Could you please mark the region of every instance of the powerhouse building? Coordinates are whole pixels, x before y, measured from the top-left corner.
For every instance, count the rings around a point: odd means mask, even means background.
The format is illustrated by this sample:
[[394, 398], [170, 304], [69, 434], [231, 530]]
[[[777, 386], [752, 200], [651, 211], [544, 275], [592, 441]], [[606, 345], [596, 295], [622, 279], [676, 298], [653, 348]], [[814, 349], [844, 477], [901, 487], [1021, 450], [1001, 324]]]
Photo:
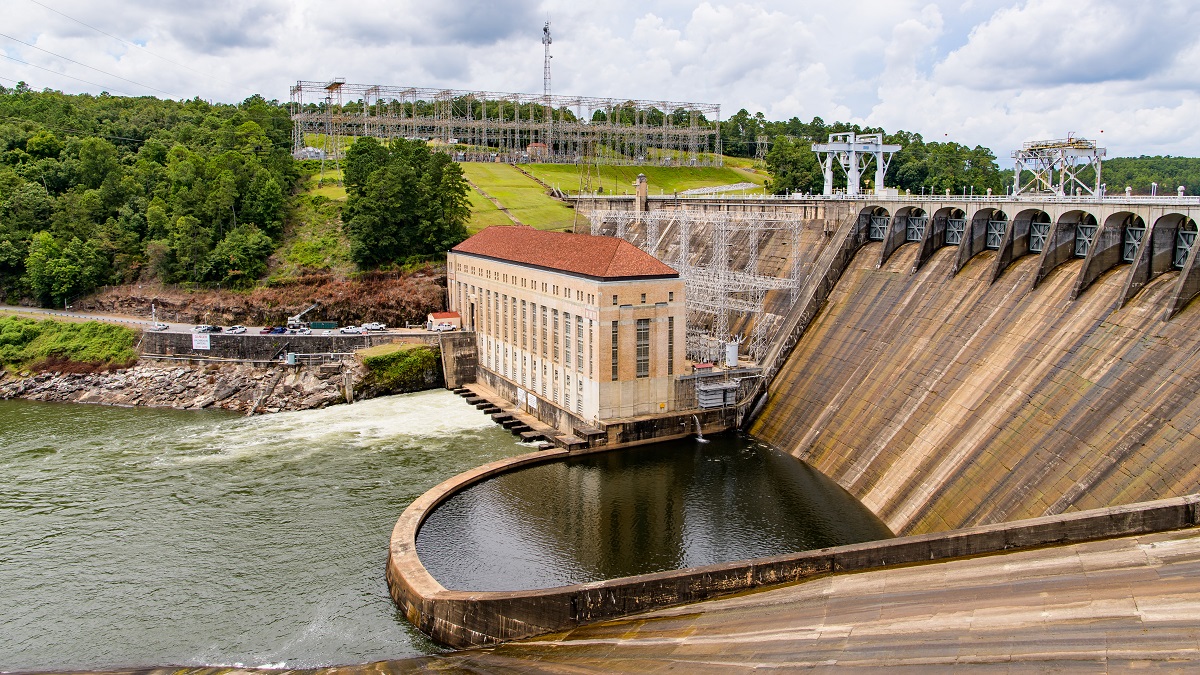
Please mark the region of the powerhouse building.
[[611, 237], [541, 231], [523, 226], [491, 226], [450, 250], [447, 262], [449, 307], [461, 315], [464, 330], [476, 332], [480, 377], [496, 391], [511, 398], [544, 421], [568, 432], [579, 424], [665, 413], [675, 409], [675, 375], [686, 372], [684, 282], [675, 270], [626, 241]]

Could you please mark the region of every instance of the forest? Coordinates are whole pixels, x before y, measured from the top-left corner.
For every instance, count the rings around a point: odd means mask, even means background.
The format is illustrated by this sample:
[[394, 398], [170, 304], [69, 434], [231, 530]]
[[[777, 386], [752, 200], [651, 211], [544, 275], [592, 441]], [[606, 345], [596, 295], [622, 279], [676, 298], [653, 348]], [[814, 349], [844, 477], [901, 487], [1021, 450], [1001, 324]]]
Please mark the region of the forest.
[[285, 203], [300, 174], [291, 154], [291, 124], [285, 107], [256, 95], [238, 104], [213, 104], [197, 99], [186, 101], [38, 92], [20, 85], [10, 89], [0, 88], [0, 296], [10, 301], [27, 296], [57, 306], [102, 284], [154, 279], [166, 282], [215, 282], [235, 287], [251, 284], [262, 275], [283, 226]]

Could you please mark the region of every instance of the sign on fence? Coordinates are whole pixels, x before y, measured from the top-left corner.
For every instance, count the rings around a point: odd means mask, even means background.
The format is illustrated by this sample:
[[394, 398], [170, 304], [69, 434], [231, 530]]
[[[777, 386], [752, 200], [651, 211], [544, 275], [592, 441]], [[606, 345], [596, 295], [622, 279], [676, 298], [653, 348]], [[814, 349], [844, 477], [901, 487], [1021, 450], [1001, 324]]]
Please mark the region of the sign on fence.
[[192, 336], [192, 350], [211, 350], [210, 335], [206, 333], [194, 333]]

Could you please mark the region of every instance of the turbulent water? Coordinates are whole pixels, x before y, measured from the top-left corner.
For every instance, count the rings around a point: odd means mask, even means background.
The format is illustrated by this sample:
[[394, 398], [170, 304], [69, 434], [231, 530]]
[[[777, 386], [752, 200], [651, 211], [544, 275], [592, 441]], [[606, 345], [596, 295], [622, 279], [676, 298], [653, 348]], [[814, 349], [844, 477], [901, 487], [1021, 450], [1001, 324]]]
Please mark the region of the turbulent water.
[[437, 649], [398, 614], [387, 593], [384, 575], [387, 542], [396, 518], [414, 498], [440, 481], [483, 462], [528, 451], [486, 417], [447, 391], [377, 399], [323, 410], [245, 418], [215, 413], [0, 401], [0, 670], [91, 669], [159, 665], [283, 665], [294, 667], [363, 662], [428, 653]]
[[547, 463], [495, 477], [457, 494], [434, 511], [418, 533], [418, 556], [441, 585], [457, 590], [498, 591], [552, 587], [874, 540], [893, 536], [883, 523], [835, 483], [796, 459], [741, 436], [725, 434], [705, 442], [689, 439]]

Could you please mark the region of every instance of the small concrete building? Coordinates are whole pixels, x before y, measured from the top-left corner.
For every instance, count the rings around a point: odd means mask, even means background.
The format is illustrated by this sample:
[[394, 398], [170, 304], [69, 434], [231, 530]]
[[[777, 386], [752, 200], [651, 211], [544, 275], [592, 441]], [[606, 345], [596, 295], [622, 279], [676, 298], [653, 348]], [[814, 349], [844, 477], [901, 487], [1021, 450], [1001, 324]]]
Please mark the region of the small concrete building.
[[672, 412], [676, 406], [675, 377], [692, 370], [685, 359], [685, 323], [684, 282], [674, 269], [622, 239], [543, 231], [521, 226], [488, 227], [448, 252], [448, 292], [450, 308], [461, 313], [464, 330], [477, 332], [480, 380], [546, 422], [567, 431], [581, 424]]
[[455, 311], [449, 311], [447, 312], [432, 312], [427, 315], [426, 329], [431, 330], [441, 324], [449, 324], [456, 330], [460, 330], [462, 327], [461, 317], [459, 313]]

